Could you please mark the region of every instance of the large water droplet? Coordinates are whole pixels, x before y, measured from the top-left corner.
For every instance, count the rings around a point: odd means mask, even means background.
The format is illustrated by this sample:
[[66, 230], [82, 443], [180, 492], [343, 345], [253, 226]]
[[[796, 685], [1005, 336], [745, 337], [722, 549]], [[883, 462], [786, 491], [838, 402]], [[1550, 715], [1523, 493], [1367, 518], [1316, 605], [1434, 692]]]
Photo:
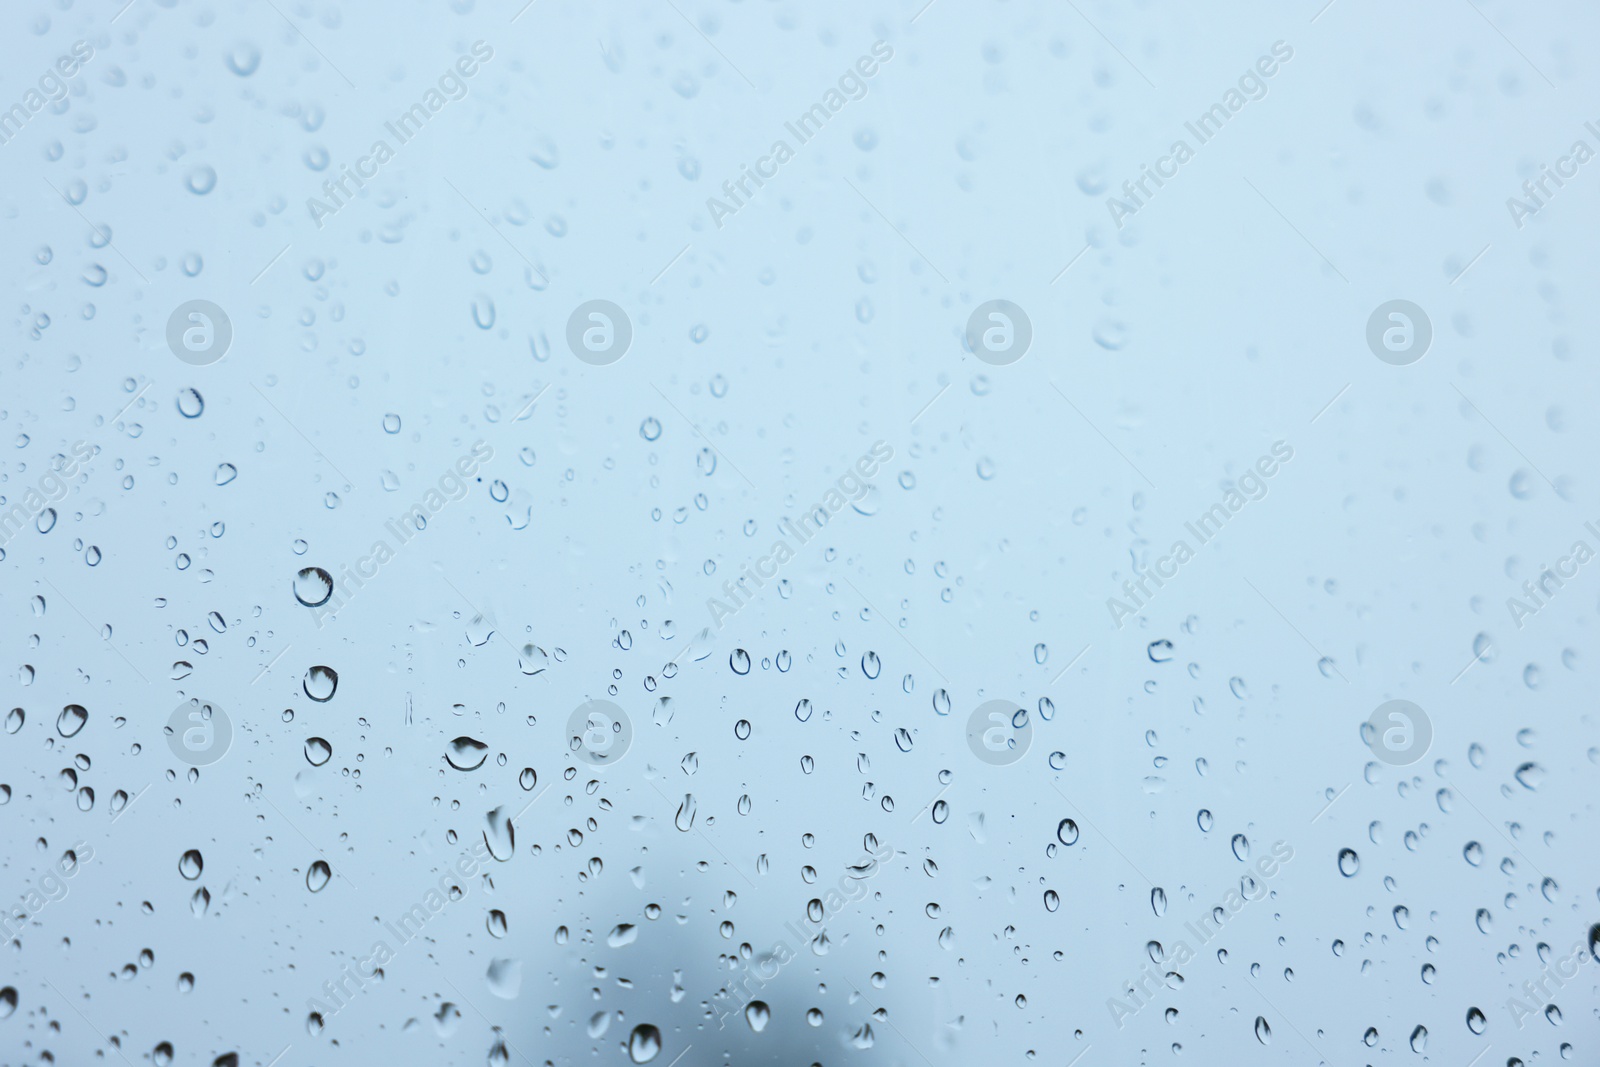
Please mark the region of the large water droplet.
[[332, 699], [336, 691], [338, 680], [338, 674], [330, 667], [318, 665], [310, 667], [303, 678], [303, 690], [310, 699], [317, 702], [326, 702]]
[[1339, 851], [1337, 858], [1338, 868], [1341, 874], [1347, 878], [1354, 877], [1359, 870], [1359, 856], [1353, 849], [1344, 848]]
[[322, 890], [331, 880], [331, 869], [328, 863], [319, 859], [311, 864], [306, 875], [306, 886], [310, 892], [316, 893]]
[[682, 832], [687, 832], [692, 828], [697, 809], [697, 802], [693, 794], [686, 793], [684, 799], [675, 815], [675, 827]]
[[628, 1043], [628, 1053], [631, 1061], [635, 1064], [644, 1064], [650, 1062], [660, 1054], [662, 1047], [662, 1038], [658, 1028], [650, 1024], [640, 1024], [635, 1027], [630, 1035]]
[[297, 601], [305, 607], [318, 607], [326, 603], [332, 596], [334, 585], [332, 575], [321, 567], [307, 567], [298, 571], [293, 583], [293, 592]]
[[486, 983], [491, 993], [500, 999], [513, 1000], [519, 995], [522, 978], [522, 965], [520, 959], [496, 958], [491, 961], [486, 972]]
[[71, 704], [64, 707], [57, 720], [57, 731], [64, 738], [72, 738], [83, 728], [87, 721], [88, 713], [81, 705]]
[[179, 862], [179, 872], [187, 880], [195, 880], [199, 878], [203, 870], [203, 857], [198, 850], [190, 849], [183, 853]]
[[487, 758], [488, 746], [482, 742], [468, 736], [459, 736], [450, 742], [446, 755], [450, 765], [460, 771], [474, 771], [483, 765]]

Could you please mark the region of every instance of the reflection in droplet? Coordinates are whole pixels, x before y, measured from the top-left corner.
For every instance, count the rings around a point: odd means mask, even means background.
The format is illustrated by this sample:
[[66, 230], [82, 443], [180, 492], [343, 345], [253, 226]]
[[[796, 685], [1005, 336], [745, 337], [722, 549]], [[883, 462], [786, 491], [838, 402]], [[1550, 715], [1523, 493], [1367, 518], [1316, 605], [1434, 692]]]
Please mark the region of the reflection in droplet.
[[334, 582], [332, 575], [321, 567], [307, 567], [298, 571], [293, 583], [293, 592], [297, 601], [305, 607], [318, 607], [326, 603], [332, 597]]
[[306, 885], [308, 890], [313, 893], [321, 891], [331, 879], [331, 869], [328, 863], [320, 859], [312, 863], [306, 874]]
[[206, 195], [213, 190], [217, 182], [217, 175], [215, 169], [209, 165], [202, 164], [192, 169], [186, 179], [186, 185], [189, 191], [197, 195]]
[[180, 858], [179, 865], [180, 874], [187, 880], [195, 880], [199, 878], [203, 870], [203, 857], [198, 850], [191, 849], [184, 852]]
[[1359, 870], [1359, 856], [1352, 848], [1342, 848], [1337, 855], [1338, 869], [1342, 875], [1348, 878], [1353, 877]]
[[225, 61], [229, 69], [239, 77], [249, 77], [258, 69], [262, 56], [260, 49], [252, 44], [240, 43], [225, 53]]
[[57, 730], [62, 738], [72, 738], [84, 727], [88, 718], [88, 712], [81, 705], [69, 704], [63, 708], [57, 719]]
[[332, 699], [337, 689], [338, 675], [331, 667], [317, 665], [309, 668], [304, 676], [302, 686], [306, 695], [314, 701], [324, 703]]
[[447, 760], [452, 767], [459, 771], [475, 771], [487, 760], [488, 747], [485, 743], [464, 735], [457, 737], [450, 742], [446, 755]]
[[327, 763], [332, 755], [332, 748], [330, 743], [321, 737], [311, 737], [304, 743], [304, 753], [307, 760], [312, 766], [320, 767]]
[[628, 1053], [631, 1061], [635, 1064], [647, 1064], [658, 1056], [662, 1048], [662, 1038], [658, 1028], [650, 1024], [639, 1024], [631, 1032], [628, 1043]]

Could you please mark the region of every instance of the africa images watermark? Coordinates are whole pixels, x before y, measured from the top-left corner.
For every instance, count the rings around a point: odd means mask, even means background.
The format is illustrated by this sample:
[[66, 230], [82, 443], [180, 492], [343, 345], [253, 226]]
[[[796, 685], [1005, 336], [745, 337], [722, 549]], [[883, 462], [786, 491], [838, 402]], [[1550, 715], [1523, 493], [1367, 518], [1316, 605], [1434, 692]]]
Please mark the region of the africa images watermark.
[[403, 146], [420, 133], [431, 117], [440, 113], [449, 102], [462, 100], [469, 94], [467, 81], [479, 72], [480, 66], [494, 57], [494, 49], [480, 39], [472, 44], [470, 56], [463, 55], [437, 79], [437, 88], [430, 87], [419, 101], [404, 111], [393, 121], [385, 123], [385, 128], [395, 140], [396, 146], [381, 138], [373, 142], [368, 154], [356, 159], [354, 166], [341, 164], [338, 178], [323, 182], [322, 191], [327, 201], [310, 196], [305, 203], [319, 230], [323, 228], [325, 218], [335, 215], [355, 197], [368, 181], [376, 178], [380, 167], [395, 158], [396, 147]]
[[[1582, 965], [1588, 962], [1596, 951], [1580, 942], [1574, 946], [1570, 954], [1555, 960], [1547, 960], [1541, 970], [1539, 982], [1525, 981], [1522, 988], [1528, 1000], [1513, 996], [1508, 998], [1506, 1006], [1519, 1030], [1524, 1027], [1524, 1020], [1527, 1016], [1538, 1014], [1540, 1001], [1549, 1003], [1555, 992], [1577, 976]], [[1591, 944], [1600, 944], [1600, 940], [1591, 932]]]
[[[769, 554], [745, 564], [738, 578], [725, 581], [722, 588], [730, 603], [711, 597], [705, 602], [714, 628], [720, 632], [725, 618], [731, 617], [753, 600], [756, 594], [746, 583], [760, 590], [768, 580], [776, 578], [780, 568], [795, 556], [796, 552], [789, 539], [790, 535], [803, 546], [850, 502], [859, 502], [871, 490], [871, 480], [893, 456], [895, 450], [880, 439], [847, 470], [823, 496], [821, 500], [802, 513], [797, 522], [786, 517], [779, 522], [779, 531], [788, 531], [772, 544]], [[807, 531], [808, 520], [814, 528]]]
[[93, 46], [81, 39], [72, 44], [71, 55], [63, 55], [37, 79], [37, 88], [30, 88], [24, 93], [21, 101], [0, 112], [0, 144], [7, 143], [19, 135], [28, 121], [50, 103], [58, 103], [66, 98], [70, 90], [70, 79], [74, 78], [95, 54]]
[[[1185, 928], [1203, 947], [1219, 933], [1226, 922], [1250, 903], [1264, 898], [1270, 891], [1265, 882], [1273, 877], [1294, 857], [1294, 849], [1280, 839], [1273, 844], [1270, 855], [1261, 857], [1254, 866], [1254, 873], [1242, 876], [1239, 891], [1229, 890], [1223, 899], [1194, 921], [1185, 924]], [[1128, 999], [1108, 998], [1106, 1005], [1118, 1029], [1152, 1001], [1179, 967], [1194, 957], [1194, 951], [1181, 939], [1162, 958], [1145, 965], [1135, 980], [1123, 983], [1122, 993]], [[1154, 971], [1153, 967], [1167, 968], [1165, 974]]]
[[[36, 484], [23, 490], [21, 500], [0, 513], [0, 548], [4, 547], [25, 528], [29, 521], [37, 518], [50, 504], [58, 503], [66, 497], [70, 490], [69, 480], [76, 476], [82, 463], [92, 458], [96, 451], [94, 446], [80, 439], [72, 445], [70, 455], [57, 455]], [[0, 508], [4, 508], [10, 501], [0, 497]]]
[[[1506, 606], [1518, 631], [1525, 626], [1525, 620], [1542, 610], [1567, 581], [1576, 578], [1581, 567], [1596, 557], [1596, 552], [1585, 540], [1579, 539], [1572, 546], [1568, 554], [1558, 558], [1554, 566], [1541, 565], [1536, 581], [1530, 578], [1521, 584], [1526, 600], [1513, 596], [1507, 599]], [[1600, 531], [1593, 522], [1586, 522], [1583, 527], [1600, 542]]]
[[[1196, 147], [1203, 145], [1217, 135], [1233, 115], [1239, 113], [1248, 101], [1259, 101], [1268, 94], [1268, 81], [1294, 54], [1293, 48], [1280, 39], [1271, 45], [1271, 55], [1264, 55], [1238, 79], [1237, 88], [1230, 87], [1223, 93], [1221, 102], [1213, 105], [1185, 127], [1196, 140]], [[1106, 205], [1112, 221], [1122, 230], [1127, 217], [1137, 214], [1166, 182], [1176, 177], [1181, 167], [1193, 159], [1197, 152], [1181, 137], [1172, 143], [1168, 154], [1157, 159], [1153, 165], [1141, 165], [1141, 175], [1122, 184], [1123, 199], [1113, 195], [1107, 197]], [[1156, 190], [1149, 188], [1152, 181]]]
[[301, 577], [315, 577], [321, 595], [308, 600], [295, 593], [302, 604], [312, 611], [318, 629], [323, 628], [325, 620], [334, 618], [350, 599], [409, 543], [426, 528], [429, 518], [437, 515], [451, 502], [464, 500], [470, 491], [468, 480], [495, 455], [492, 445], [480, 440], [473, 444], [470, 452], [462, 456], [438, 478], [435, 486], [429, 488], [421, 500], [400, 516], [385, 523], [385, 528], [394, 540], [392, 548], [388, 539], [380, 538], [374, 542], [367, 553], [355, 561], [354, 568], [349, 564], [342, 565], [338, 579], [322, 568], [306, 568]]
[[1, 944], [8, 944], [17, 939], [30, 920], [49, 905], [65, 899], [69, 891], [68, 881], [76, 875], [85, 863], [93, 859], [95, 850], [86, 842], [80, 840], [57, 861], [53, 870], [48, 870], [38, 878], [37, 885], [29, 887], [22, 896], [22, 907], [10, 909], [8, 914], [0, 918], [0, 929], [6, 938]]
[[366, 989], [368, 982], [383, 981], [383, 965], [394, 959], [396, 952], [421, 935], [429, 920], [444, 910], [446, 904], [465, 899], [470, 879], [477, 874], [479, 865], [487, 863], [491, 855], [488, 845], [480, 840], [460, 854], [452, 871], [446, 871], [419, 901], [383, 926], [395, 940], [393, 945], [381, 938], [372, 943], [372, 949], [363, 957], [353, 957], [337, 975], [322, 984], [322, 995], [328, 999], [306, 998], [306, 1010], [311, 1013], [311, 1033], [318, 1034], [327, 1028], [329, 1020], [349, 1006], [357, 994]]
[[[1567, 182], [1577, 177], [1582, 166], [1595, 157], [1596, 151], [1585, 141], [1580, 139], [1575, 141], [1566, 154], [1557, 159], [1553, 168], [1545, 164], [1540, 164], [1538, 177], [1524, 180], [1522, 190], [1526, 198], [1509, 197], [1505, 203], [1517, 230], [1524, 228], [1527, 219], [1540, 211]], [[1600, 128], [1592, 121], [1586, 121], [1583, 128], [1600, 141]], [[1554, 191], [1550, 188], [1551, 182], [1555, 187]]]
[[[892, 47], [880, 40], [871, 45], [871, 56], [863, 55], [839, 77], [836, 88], [828, 88], [822, 99], [784, 127], [801, 146], [820, 133], [828, 121], [842, 110], [849, 100], [862, 100], [868, 95], [868, 82], [880, 69], [879, 63], [886, 63], [895, 55]], [[722, 183], [722, 191], [727, 200], [708, 198], [705, 205], [718, 230], [722, 228], [724, 218], [734, 215], [754, 197], [751, 182], [759, 189], [778, 175], [780, 167], [795, 157], [795, 149], [781, 137], [771, 145], [769, 152], [756, 160], [752, 166], [741, 164], [741, 175]]]
[[[1294, 449], [1282, 440], [1273, 443], [1270, 456], [1262, 455], [1250, 470], [1239, 476], [1235, 487], [1227, 489], [1222, 499], [1185, 526], [1201, 546], [1217, 535], [1232, 516], [1238, 514], [1248, 502], [1260, 500], [1268, 494], [1268, 482], [1294, 454]], [[1107, 606], [1116, 629], [1121, 629], [1125, 620], [1144, 607], [1155, 596], [1147, 583], [1154, 583], [1157, 591], [1178, 574], [1179, 568], [1194, 557], [1195, 551], [1185, 539], [1177, 539], [1167, 554], [1157, 559], [1149, 569], [1124, 582], [1123, 589], [1131, 604], [1115, 597], [1107, 598]]]

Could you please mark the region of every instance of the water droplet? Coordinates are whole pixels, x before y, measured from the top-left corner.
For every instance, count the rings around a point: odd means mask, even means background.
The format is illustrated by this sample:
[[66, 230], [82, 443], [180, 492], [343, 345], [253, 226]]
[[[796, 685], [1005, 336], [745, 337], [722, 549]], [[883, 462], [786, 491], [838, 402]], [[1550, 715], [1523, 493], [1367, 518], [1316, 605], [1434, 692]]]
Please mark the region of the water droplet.
[[485, 980], [490, 992], [495, 996], [504, 1000], [514, 1000], [519, 996], [522, 979], [522, 965], [520, 959], [496, 958], [491, 961], [486, 971]]
[[464, 735], [457, 737], [450, 742], [446, 756], [449, 763], [455, 770], [468, 772], [476, 770], [486, 761], [488, 754], [488, 747], [485, 743]]
[[321, 891], [331, 879], [331, 867], [324, 861], [320, 859], [312, 863], [306, 874], [306, 885], [308, 890], [313, 893]]
[[492, 328], [496, 319], [496, 309], [492, 298], [485, 294], [480, 293], [474, 297], [471, 307], [472, 318], [476, 326], [482, 330], [488, 330]]
[[226, 65], [237, 76], [248, 77], [255, 73], [259, 66], [262, 56], [260, 49], [251, 44], [240, 43], [228, 51], [225, 56]]
[[518, 654], [519, 668], [524, 675], [531, 676], [536, 676], [544, 672], [548, 667], [550, 660], [549, 654], [543, 649], [530, 643], [522, 646]]
[[314, 701], [325, 703], [332, 699], [337, 689], [338, 678], [337, 673], [327, 666], [318, 665], [310, 667], [303, 678], [302, 688], [306, 695]]
[[676, 813], [674, 822], [678, 831], [687, 832], [692, 829], [697, 807], [697, 802], [693, 794], [686, 793], [682, 802]]
[[305, 607], [318, 607], [326, 603], [331, 598], [335, 584], [330, 573], [319, 567], [307, 567], [298, 571], [293, 583], [293, 592], [297, 601]]
[[656, 1058], [662, 1050], [662, 1038], [658, 1028], [650, 1024], [640, 1024], [635, 1027], [630, 1035], [628, 1043], [628, 1053], [631, 1061], [635, 1064], [645, 1064]]
[[327, 763], [332, 755], [332, 747], [326, 740], [320, 737], [313, 737], [306, 740], [304, 744], [304, 753], [307, 760], [312, 766], [320, 767]]
[[864, 675], [869, 679], [877, 679], [881, 672], [882, 664], [879, 655], [871, 650], [862, 655], [861, 668]]
[[65, 706], [59, 715], [56, 726], [61, 738], [72, 738], [84, 727], [88, 718], [88, 712], [81, 705], [71, 704]]
[[209, 165], [203, 164], [193, 168], [189, 173], [186, 179], [186, 185], [189, 191], [197, 195], [205, 195], [210, 193], [214, 188], [217, 182], [217, 175], [215, 169]]
[[203, 870], [203, 857], [198, 850], [191, 849], [184, 852], [180, 858], [179, 865], [180, 874], [187, 880], [198, 880]]

